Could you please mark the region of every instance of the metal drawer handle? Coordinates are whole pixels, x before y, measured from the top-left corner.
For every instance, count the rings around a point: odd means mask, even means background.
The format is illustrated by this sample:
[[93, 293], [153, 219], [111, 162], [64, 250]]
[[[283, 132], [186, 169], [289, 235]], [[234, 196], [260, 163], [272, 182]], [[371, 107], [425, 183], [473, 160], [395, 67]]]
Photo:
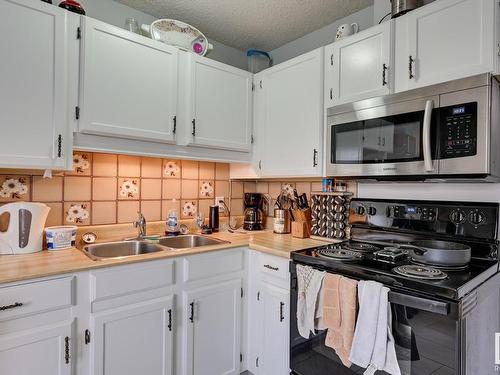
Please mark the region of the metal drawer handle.
[[280, 322], [283, 322], [284, 320], [284, 307], [285, 303], [284, 302], [280, 302]]
[[169, 331], [172, 331], [172, 309], [169, 309], [168, 312], [169, 317], [168, 318], [168, 327]]
[[194, 320], [194, 301], [190, 303], [190, 315], [189, 319], [193, 324]]
[[274, 267], [268, 264], [267, 264], [265, 265], [264, 266], [264, 267], [274, 271], [278, 271], [279, 269], [278, 267]]
[[67, 335], [65, 338], [65, 363], [68, 364], [69, 364], [70, 355], [69, 338]]
[[0, 311], [2, 311], [12, 309], [23, 306], [23, 303], [19, 302], [15, 302], [14, 304], [2, 306], [0, 307]]

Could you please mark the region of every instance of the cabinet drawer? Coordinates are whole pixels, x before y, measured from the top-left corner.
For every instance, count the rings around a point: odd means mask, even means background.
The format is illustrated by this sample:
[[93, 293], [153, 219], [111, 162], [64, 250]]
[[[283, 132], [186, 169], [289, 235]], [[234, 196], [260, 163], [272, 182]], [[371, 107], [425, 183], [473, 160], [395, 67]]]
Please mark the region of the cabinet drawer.
[[191, 256], [184, 258], [184, 282], [189, 282], [201, 279], [213, 277], [232, 273], [242, 271], [244, 268], [244, 258], [243, 249], [233, 249], [235, 250], [211, 252], [211, 253]]
[[0, 321], [19, 317], [71, 307], [73, 304], [73, 297], [72, 293], [73, 289], [74, 276], [29, 283], [19, 285], [0, 288]]
[[288, 281], [289, 269], [289, 260], [287, 259], [274, 256], [266, 254], [260, 253], [258, 256], [258, 264], [259, 270], [262, 274], [285, 281]]
[[152, 261], [124, 266], [118, 267], [112, 267], [108, 269], [91, 272], [92, 292], [91, 302], [136, 293], [143, 291], [170, 286], [174, 284], [174, 260], [166, 261]]

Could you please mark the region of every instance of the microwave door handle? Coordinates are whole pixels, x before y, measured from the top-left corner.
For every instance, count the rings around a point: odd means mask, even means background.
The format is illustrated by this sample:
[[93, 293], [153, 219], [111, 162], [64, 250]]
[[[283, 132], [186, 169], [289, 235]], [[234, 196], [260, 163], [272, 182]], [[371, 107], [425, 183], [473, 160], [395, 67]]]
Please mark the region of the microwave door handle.
[[430, 172], [434, 171], [431, 149], [431, 131], [432, 113], [434, 106], [433, 100], [427, 100], [426, 102], [424, 115], [423, 128], [423, 151], [425, 171]]

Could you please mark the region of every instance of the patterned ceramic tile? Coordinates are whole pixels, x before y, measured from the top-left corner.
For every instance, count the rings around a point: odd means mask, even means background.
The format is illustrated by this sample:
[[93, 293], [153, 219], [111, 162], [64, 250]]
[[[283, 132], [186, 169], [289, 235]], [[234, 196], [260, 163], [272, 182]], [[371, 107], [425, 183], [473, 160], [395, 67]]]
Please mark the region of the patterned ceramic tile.
[[139, 199], [140, 193], [139, 195], [140, 189], [140, 180], [133, 178], [118, 178], [118, 200], [134, 200]]
[[92, 172], [93, 176], [117, 176], [117, 155], [109, 154], [102, 154], [96, 153], [92, 155]]
[[181, 161], [179, 160], [164, 160], [163, 165], [163, 177], [166, 178], [181, 178], [181, 172], [182, 170], [181, 165]]
[[89, 176], [91, 175], [92, 159], [92, 153], [76, 151], [73, 154], [73, 171], [65, 174], [68, 175], [74, 175]]
[[32, 197], [33, 201], [46, 202], [61, 202], [63, 199], [63, 177], [44, 178], [40, 176], [33, 176], [33, 195]]
[[190, 218], [194, 218], [196, 215], [198, 207], [198, 201], [196, 200], [182, 200], [181, 203], [181, 218], [186, 218], [184, 219]]
[[91, 206], [90, 202], [65, 202], [64, 207], [64, 223], [74, 225], [90, 225], [90, 218]]
[[117, 219], [117, 205], [116, 201], [111, 201], [107, 202], [93, 202], [92, 207], [92, 224], [95, 225], [112, 224], [116, 223]]
[[214, 181], [208, 181], [200, 180], [199, 185], [199, 197], [202, 198], [214, 198]]
[[14, 175], [10, 176], [6, 175], [2, 175], [0, 178], [0, 202], [25, 201], [30, 201], [30, 176], [22, 176]]
[[79, 177], [66, 176], [64, 179], [64, 201], [91, 201], [91, 177]]

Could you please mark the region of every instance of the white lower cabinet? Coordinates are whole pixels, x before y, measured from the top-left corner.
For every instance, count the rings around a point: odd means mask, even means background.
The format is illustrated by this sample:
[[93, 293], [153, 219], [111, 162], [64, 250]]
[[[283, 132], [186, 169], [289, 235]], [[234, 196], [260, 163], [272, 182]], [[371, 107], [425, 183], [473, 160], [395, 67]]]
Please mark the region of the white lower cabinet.
[[193, 375], [231, 375], [240, 373], [240, 353], [241, 305], [241, 279], [236, 279], [187, 291], [184, 294], [184, 306], [187, 316], [185, 335], [184, 339], [186, 358], [186, 374]]
[[155, 375], [173, 375], [173, 295], [168, 297], [152, 300], [137, 304], [125, 306], [102, 313], [96, 314], [93, 319], [94, 330], [93, 375], [135, 375], [141, 373]]
[[4, 335], [0, 335], [0, 374], [5, 375], [68, 375], [72, 373], [72, 365], [70, 361], [70, 350], [72, 331], [72, 326], [71, 322], [65, 322], [61, 324], [40, 327], [27, 331]]
[[249, 304], [248, 338], [249, 342], [249, 354], [248, 369], [255, 375], [289, 375], [289, 330], [290, 324], [289, 307], [290, 299], [289, 276], [288, 272], [289, 260], [287, 259], [251, 251], [249, 263], [249, 291], [250, 295]]

